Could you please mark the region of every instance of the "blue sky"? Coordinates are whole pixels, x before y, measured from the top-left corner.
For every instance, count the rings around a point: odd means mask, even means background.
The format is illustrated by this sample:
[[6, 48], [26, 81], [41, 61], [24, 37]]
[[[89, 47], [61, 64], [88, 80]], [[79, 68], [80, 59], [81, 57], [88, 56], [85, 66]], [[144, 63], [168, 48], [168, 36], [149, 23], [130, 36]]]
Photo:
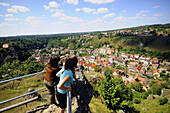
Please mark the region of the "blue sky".
[[122, 28], [134, 27], [135, 26], [157, 24], [161, 24], [170, 23], [170, 0], [0, 0], [0, 36], [30, 35], [35, 34], [50, 34], [61, 33], [84, 32], [91, 31], [112, 30]]

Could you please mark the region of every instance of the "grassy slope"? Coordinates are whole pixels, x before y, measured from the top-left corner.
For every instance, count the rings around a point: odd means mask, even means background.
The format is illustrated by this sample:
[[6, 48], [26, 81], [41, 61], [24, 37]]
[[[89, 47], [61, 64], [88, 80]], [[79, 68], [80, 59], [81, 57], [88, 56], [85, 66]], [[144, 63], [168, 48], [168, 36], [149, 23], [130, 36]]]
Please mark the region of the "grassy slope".
[[[170, 51], [170, 43], [169, 45], [164, 43], [164, 41], [169, 41], [170, 39], [170, 37], [166, 37], [150, 36], [129, 36], [127, 37], [116, 37], [112, 39], [111, 40], [111, 45], [113, 45], [117, 48], [120, 44], [124, 49], [134, 48], [138, 46], [139, 46], [140, 39], [144, 40], [142, 41], [148, 40], [148, 38], [153, 39], [153, 41], [149, 44], [147, 44], [145, 48], [146, 50], [155, 51], [165, 52]], [[133, 44], [128, 44], [127, 42], [123, 42], [126, 40], [131, 41], [135, 41], [136, 43], [132, 45]]]
[[[44, 87], [43, 82], [43, 78], [44, 74], [40, 74], [36, 75], [32, 77], [24, 78], [20, 84], [16, 90], [16, 88], [12, 89], [8, 88], [11, 86], [12, 82], [12, 81], [3, 85], [0, 86], [0, 92], [1, 96], [0, 97], [0, 101], [3, 101], [7, 99], [13, 98], [20, 95], [27, 93], [27, 90], [30, 88], [34, 88], [36, 90], [41, 88]], [[28, 111], [34, 108], [35, 108], [35, 106], [43, 105], [44, 104], [48, 102], [46, 101], [33, 101], [35, 102], [28, 103], [26, 107], [26, 105], [23, 105], [19, 107], [15, 108], [11, 110], [6, 111], [5, 113], [10, 113], [8, 112], [15, 113], [19, 113], [17, 112], [22, 113]], [[0, 108], [3, 108], [20, 102], [24, 101], [26, 97], [22, 97], [22, 98], [17, 99], [6, 103], [1, 105], [0, 104]], [[42, 91], [37, 92], [40, 93], [42, 95], [48, 93], [46, 89]], [[16, 82], [15, 84], [16, 86], [18, 81], [14, 81]]]
[[[138, 110], [142, 113], [146, 113], [146, 111], [142, 110], [142, 108], [149, 108], [149, 111], [148, 109], [147, 113], [170, 113], [170, 104], [166, 103], [168, 104], [163, 105], [159, 105], [159, 99], [161, 98], [156, 98], [152, 100], [146, 100], [146, 98], [143, 102], [143, 104], [136, 104], [132, 105], [134, 106], [136, 110]], [[151, 104], [154, 103], [156, 104]]]
[[[23, 94], [27, 93], [28, 88], [34, 88], [35, 90], [40, 88], [44, 87], [43, 82], [43, 78], [44, 74], [41, 74], [37, 75], [33, 76], [35, 77], [26, 78], [23, 80], [17, 89], [10, 89], [8, 88], [12, 82], [10, 82], [0, 86], [0, 92], [1, 96], [0, 97], [0, 101], [1, 101], [15, 97], [20, 95]], [[144, 100], [144, 102], [142, 105], [138, 104], [134, 104], [135, 109], [141, 111], [139, 112], [144, 113], [146, 112], [141, 109], [144, 108], [146, 107], [149, 108], [149, 111], [147, 112], [152, 113], [159, 112], [166, 113], [170, 112], [170, 106], [169, 104], [163, 105], [159, 105], [158, 102], [159, 99], [155, 98], [157, 99], [149, 100]], [[101, 104], [99, 100], [95, 97], [93, 95], [93, 97], [89, 105], [92, 113], [110, 113], [110, 110], [108, 110], [105, 104]], [[46, 101], [35, 101], [27, 104], [27, 106], [25, 105], [23, 105], [19, 107], [13, 109], [5, 112], [6, 113], [12, 112], [13, 113], [22, 113], [30, 110], [36, 107], [37, 106], [46, 104], [48, 100]], [[14, 104], [19, 102], [24, 101], [25, 97], [18, 99], [7, 103], [2, 105], [0, 105], [0, 108], [3, 108]], [[86, 72], [85, 74], [88, 80], [90, 81], [93, 79], [88, 75], [95, 74], [96, 74], [96, 72], [90, 72], [87, 74]], [[44, 95], [48, 93], [47, 90], [42, 91], [38, 92], [39, 93], [42, 95]], [[103, 78], [103, 74], [97, 73], [102, 79]], [[94, 88], [95, 87], [98, 85], [92, 84]], [[153, 101], [155, 104], [154, 106], [152, 103]]]
[[[170, 104], [160, 105], [159, 104], [159, 98], [154, 98], [156, 99], [150, 100], [145, 99], [143, 102], [143, 104], [135, 104], [131, 105], [134, 106], [136, 110], [141, 112], [142, 113], [146, 113], [146, 111], [142, 110], [142, 108], [149, 108], [149, 111], [148, 109], [147, 113], [170, 113]], [[93, 113], [110, 113], [110, 109], [109, 111], [105, 104], [101, 104], [98, 99], [93, 96], [92, 101], [91, 99], [90, 105], [89, 105], [92, 112]], [[93, 74], [98, 74], [102, 79], [104, 76], [104, 75], [100, 73], [96, 72], [88, 72], [90, 73], [85, 73], [86, 76], [89, 81], [90, 81], [93, 79], [89, 76]], [[94, 89], [96, 89], [94, 88], [98, 86], [96, 85], [91, 83]], [[155, 105], [152, 104], [154, 101]]]

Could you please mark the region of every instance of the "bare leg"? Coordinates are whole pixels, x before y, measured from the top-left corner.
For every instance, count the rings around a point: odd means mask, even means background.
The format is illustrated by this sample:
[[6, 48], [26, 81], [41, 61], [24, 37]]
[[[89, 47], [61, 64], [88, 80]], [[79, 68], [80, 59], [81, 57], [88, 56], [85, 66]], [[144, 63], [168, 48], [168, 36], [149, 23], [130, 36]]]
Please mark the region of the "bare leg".
[[64, 113], [65, 109], [61, 109], [60, 107], [60, 112], [58, 113]]

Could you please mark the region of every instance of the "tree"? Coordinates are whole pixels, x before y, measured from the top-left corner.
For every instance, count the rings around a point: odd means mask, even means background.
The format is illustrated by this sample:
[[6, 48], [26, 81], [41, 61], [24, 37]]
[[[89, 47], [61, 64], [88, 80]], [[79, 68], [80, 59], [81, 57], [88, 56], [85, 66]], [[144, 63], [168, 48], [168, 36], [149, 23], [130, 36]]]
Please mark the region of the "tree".
[[152, 94], [155, 94], [160, 95], [161, 94], [162, 86], [157, 83], [159, 82], [152, 80], [149, 82], [149, 87], [151, 88]]
[[110, 80], [111, 78], [112, 72], [107, 66], [104, 72], [105, 78], [106, 80]]
[[98, 90], [100, 95], [106, 104], [108, 108], [112, 110], [117, 111], [121, 109], [126, 110], [124, 111], [129, 110], [129, 106], [131, 101], [132, 101], [132, 92], [130, 88], [124, 84], [123, 80], [119, 78], [111, 78], [110, 80], [106, 79], [105, 79], [101, 82], [99, 87]]
[[132, 81], [130, 84], [130, 88], [134, 88], [135, 86], [135, 85]]
[[138, 81], [135, 85], [135, 90], [139, 92], [142, 92], [142, 88], [143, 88], [142, 84], [139, 82]]
[[167, 97], [164, 97], [160, 99], [159, 100], [160, 105], [163, 105], [167, 103], [168, 101]]
[[112, 68], [115, 68], [116, 67], [116, 63], [113, 63], [112, 66]]
[[96, 67], [94, 67], [94, 71], [96, 72], [100, 72], [100, 67], [98, 66]]
[[68, 47], [72, 50], [73, 49], [74, 49], [75, 44], [73, 43], [69, 43]]

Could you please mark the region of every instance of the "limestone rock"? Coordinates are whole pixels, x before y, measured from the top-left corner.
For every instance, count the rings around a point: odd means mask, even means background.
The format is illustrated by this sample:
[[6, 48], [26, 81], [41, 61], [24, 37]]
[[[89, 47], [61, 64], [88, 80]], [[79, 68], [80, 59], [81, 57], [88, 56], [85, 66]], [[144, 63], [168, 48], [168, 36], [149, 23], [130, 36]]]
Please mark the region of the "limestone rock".
[[142, 108], [142, 110], [148, 111], [150, 109], [148, 108]]
[[53, 104], [51, 105], [47, 108], [47, 109], [42, 112], [43, 113], [59, 113], [59, 107]]
[[150, 95], [146, 98], [150, 100], [153, 99], [153, 95]]
[[122, 110], [118, 110], [120, 111], [117, 113], [126, 113]]
[[167, 97], [169, 102], [170, 102], [170, 89], [162, 89], [161, 93], [161, 97]]
[[93, 94], [93, 88], [89, 82], [88, 81], [83, 72], [84, 71], [76, 71], [75, 74], [76, 77], [75, 77], [74, 81], [71, 86], [72, 88], [71, 95], [73, 99], [74, 97], [76, 101], [75, 101], [73, 106], [75, 105], [79, 105], [76, 107], [73, 108], [76, 108], [75, 113], [86, 113], [90, 112], [90, 109], [88, 104], [89, 104], [92, 98]]

